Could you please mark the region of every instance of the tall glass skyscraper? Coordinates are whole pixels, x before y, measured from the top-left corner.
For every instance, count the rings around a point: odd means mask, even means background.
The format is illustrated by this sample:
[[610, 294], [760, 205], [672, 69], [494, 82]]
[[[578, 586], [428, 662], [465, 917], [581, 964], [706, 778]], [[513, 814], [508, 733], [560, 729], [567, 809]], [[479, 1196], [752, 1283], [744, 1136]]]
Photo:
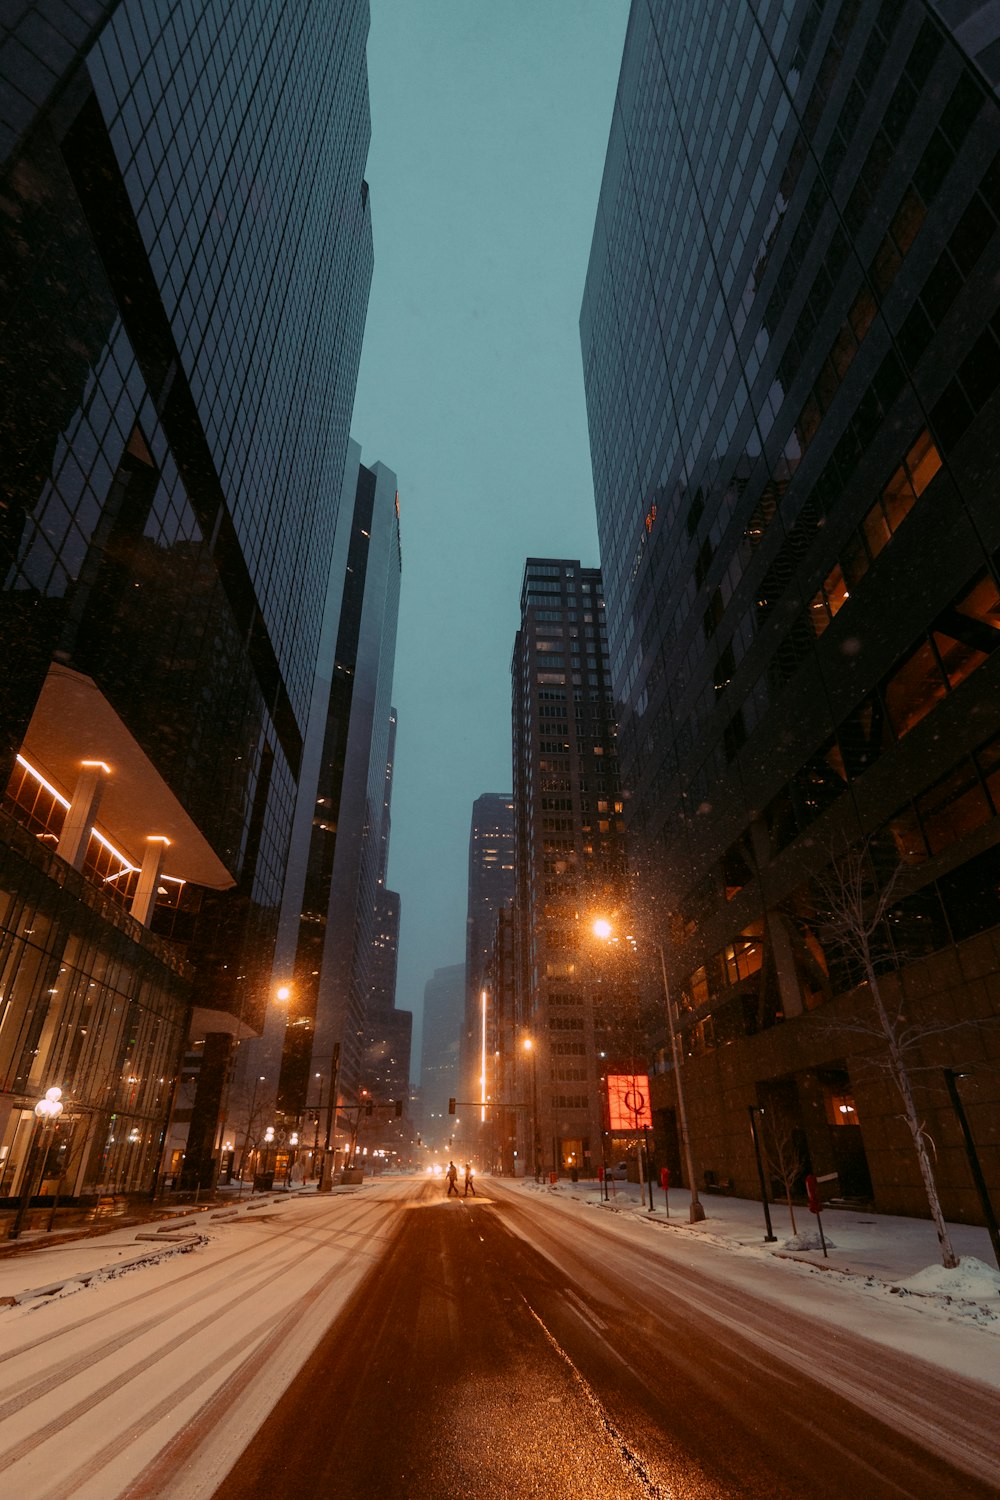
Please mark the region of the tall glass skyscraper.
[[[627, 824], [650, 937], [665, 940], [675, 993], [683, 997], [698, 1171], [754, 1191], [745, 1110], [758, 1103], [779, 1107], [814, 1172], [838, 1171], [843, 1191], [872, 1195], [885, 1207], [919, 1212], [922, 1192], [889, 1098], [857, 1033], [856, 969], [824, 933], [817, 883], [836, 850], [868, 841], [876, 883], [902, 865], [893, 924], [898, 969], [889, 986], [913, 987], [915, 1020], [966, 1023], [996, 1008], [965, 976], [996, 968], [1000, 911], [1000, 514], [993, 491], [1000, 378], [1000, 110], [975, 61], [996, 61], [985, 8], [910, 0], [635, 0], [630, 17], [581, 317], [581, 335]], [[996, 1043], [976, 1034], [990, 1061], [971, 1106], [984, 1112], [1000, 1103]], [[943, 1089], [926, 1088], [921, 1103], [939, 1140], [954, 1130]], [[959, 1168], [945, 1182], [949, 1212], [976, 1213]], [[959, 1057], [959, 1041], [946, 1053], [916, 1055], [920, 1068]]]
[[[90, 1114], [76, 1116], [74, 1183], [146, 1184], [156, 1160], [186, 999], [193, 999], [203, 1056], [200, 1094], [191, 1109], [188, 1169], [209, 1176], [232, 1039], [261, 1024], [327, 584], [372, 265], [372, 242], [364, 169], [369, 136], [365, 0], [324, 7], [276, 7], [263, 0], [122, 0], [116, 4], [20, 6], [3, 54], [0, 424], [3, 452], [1, 637], [8, 666], [0, 682], [0, 784], [6, 786], [0, 848], [11, 903], [0, 942], [18, 976], [0, 1058], [0, 1136], [16, 1165], [36, 1091], [55, 1084]], [[130, 1008], [156, 1038], [140, 1056], [125, 1045]], [[29, 865], [38, 872], [37, 922], [17, 915]], [[99, 1141], [109, 1109], [120, 1117], [113, 1148]], [[61, 895], [65, 864], [72, 866], [76, 907]], [[92, 914], [85, 941], [74, 914], [83, 902]], [[103, 950], [120, 954], [114, 981]]]
[[343, 550], [342, 584], [331, 663], [322, 663], [328, 687], [317, 709], [313, 730], [322, 746], [315, 790], [305, 793], [313, 803], [307, 865], [296, 920], [292, 985], [278, 1091], [278, 1110], [292, 1122], [306, 1106], [310, 1069], [330, 1076], [334, 1045], [339, 1049], [338, 1087], [349, 1098], [362, 1082], [377, 908], [384, 890], [396, 717], [391, 701], [402, 564], [396, 477], [381, 463], [369, 468], [360, 463], [360, 446], [350, 443], [339, 545]]
[[519, 1026], [511, 1037], [520, 1100], [532, 1107], [521, 1115], [521, 1157], [536, 1172], [594, 1171], [605, 1155], [604, 1075], [619, 1062], [628, 985], [616, 996], [603, 986], [591, 921], [621, 907], [625, 866], [623, 806], [619, 778], [601, 573], [570, 559], [527, 558], [521, 592], [521, 626], [516, 636], [511, 662], [515, 889], [514, 904]]

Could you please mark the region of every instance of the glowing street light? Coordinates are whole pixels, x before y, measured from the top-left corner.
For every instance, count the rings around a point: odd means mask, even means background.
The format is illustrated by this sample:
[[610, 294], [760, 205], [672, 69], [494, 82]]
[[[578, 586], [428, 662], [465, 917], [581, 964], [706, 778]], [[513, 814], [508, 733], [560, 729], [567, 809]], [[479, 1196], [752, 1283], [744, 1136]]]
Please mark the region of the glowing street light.
[[[673, 1065], [679, 1129], [691, 1198], [689, 1216], [689, 1222], [702, 1222], [706, 1216], [699, 1199], [689, 1135], [679, 1049], [662, 942], [654, 944], [658, 950]], [[597, 918], [591, 926], [596, 937], [606, 941], [617, 941], [613, 926], [606, 918]], [[635, 951], [637, 944], [632, 934], [626, 934], [626, 940]]]
[[49, 1125], [54, 1125], [63, 1111], [61, 1087], [51, 1087], [34, 1106], [35, 1121], [32, 1126], [28, 1146], [21, 1193], [16, 1216], [9, 1234], [11, 1240], [19, 1237], [30, 1201], [34, 1177], [34, 1160], [37, 1134], [40, 1126], [43, 1135]]

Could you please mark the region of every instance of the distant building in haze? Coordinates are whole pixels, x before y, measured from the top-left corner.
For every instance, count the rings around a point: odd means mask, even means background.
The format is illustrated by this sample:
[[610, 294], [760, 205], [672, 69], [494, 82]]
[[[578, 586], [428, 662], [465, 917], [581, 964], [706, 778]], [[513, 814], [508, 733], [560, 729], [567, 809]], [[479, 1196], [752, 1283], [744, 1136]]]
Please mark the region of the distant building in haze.
[[[581, 338], [630, 858], [636, 866], [644, 966], [655, 982], [661, 940], [682, 1022], [695, 1171], [701, 1186], [724, 1178], [744, 1194], [758, 1191], [746, 1110], [764, 1105], [811, 1170], [890, 1212], [926, 1212], [916, 1157], [864, 1026], [867, 1003], [857, 959], [826, 923], [823, 883], [846, 848], [866, 849], [872, 891], [899, 881], [879, 950], [892, 953], [882, 984], [911, 1027], [937, 1031], [911, 1052], [920, 1114], [935, 1141], [946, 1212], [957, 1219], [978, 1215], [939, 1069], [976, 1053], [983, 1063], [968, 1104], [985, 1139], [1000, 1107], [1000, 1045], [996, 1028], [975, 1026], [1000, 1007], [1000, 508], [995, 497], [1000, 417], [1000, 108], [969, 57], [998, 78], [1000, 27], [996, 6], [868, 0], [850, 4], [638, 3], [632, 5], [581, 314]], [[658, 1130], [676, 1171], [673, 1075], [657, 1082]]]
[[460, 1097], [459, 1080], [459, 1050], [464, 1021], [465, 997], [465, 964], [461, 963], [436, 969], [424, 989], [421, 1061], [421, 1088], [424, 1133], [428, 1135], [447, 1137], [452, 1127], [445, 1117], [440, 1130], [431, 1124], [432, 1117], [446, 1116], [449, 1097]]
[[468, 897], [466, 931], [466, 1001], [461, 1053], [461, 1087], [463, 1098], [480, 1099], [482, 1089], [484, 1025], [490, 1030], [492, 1022], [484, 1013], [483, 1001], [484, 981], [492, 950], [498, 913], [510, 902], [514, 892], [514, 835], [512, 794], [485, 793], [473, 803], [468, 856]]
[[0, 134], [3, 356], [0, 360], [0, 791], [0, 971], [5, 975], [0, 1053], [0, 1198], [23, 1188], [40, 1094], [60, 1086], [66, 1104], [49, 1144], [68, 1169], [61, 1193], [150, 1191], [155, 1182], [186, 1034], [190, 1052], [175, 1107], [182, 1140], [165, 1170], [208, 1187], [219, 1167], [221, 1113], [236, 1039], [260, 1031], [265, 1009], [335, 528], [372, 268], [372, 237], [364, 168], [369, 138], [365, 0], [316, 11], [103, 0], [89, 5], [23, 4], [5, 8]]
[[516, 960], [519, 1004], [511, 1069], [521, 1068], [511, 1079], [514, 1092], [531, 1105], [530, 1116], [522, 1111], [521, 1159], [545, 1171], [588, 1170], [602, 1161], [604, 1118], [601, 1081], [610, 1050], [620, 1053], [622, 1012], [602, 986], [601, 954], [590, 931], [590, 915], [620, 907], [625, 867], [623, 822], [601, 572], [567, 559], [528, 558], [521, 593], [521, 627], [516, 636], [512, 660]]

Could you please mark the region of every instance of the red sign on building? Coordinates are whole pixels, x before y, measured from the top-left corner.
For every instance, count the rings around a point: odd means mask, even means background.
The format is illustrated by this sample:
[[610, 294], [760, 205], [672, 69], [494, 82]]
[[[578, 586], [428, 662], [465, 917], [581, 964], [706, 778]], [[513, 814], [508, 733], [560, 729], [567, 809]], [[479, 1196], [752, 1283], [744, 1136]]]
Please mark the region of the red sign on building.
[[611, 1131], [632, 1131], [652, 1128], [648, 1075], [631, 1074], [627, 1075], [607, 1075], [609, 1127]]

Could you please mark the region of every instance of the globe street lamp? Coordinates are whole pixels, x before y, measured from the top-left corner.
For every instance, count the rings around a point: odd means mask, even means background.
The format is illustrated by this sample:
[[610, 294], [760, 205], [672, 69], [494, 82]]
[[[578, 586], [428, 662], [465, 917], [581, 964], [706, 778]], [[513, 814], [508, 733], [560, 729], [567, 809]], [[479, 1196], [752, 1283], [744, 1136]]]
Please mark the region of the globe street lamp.
[[59, 1087], [51, 1087], [34, 1106], [35, 1119], [31, 1127], [22, 1188], [16, 1216], [9, 1234], [11, 1240], [19, 1237], [30, 1201], [34, 1175], [34, 1159], [37, 1133], [40, 1127], [43, 1136], [48, 1127], [57, 1121], [63, 1110], [61, 1101], [62, 1091]]

